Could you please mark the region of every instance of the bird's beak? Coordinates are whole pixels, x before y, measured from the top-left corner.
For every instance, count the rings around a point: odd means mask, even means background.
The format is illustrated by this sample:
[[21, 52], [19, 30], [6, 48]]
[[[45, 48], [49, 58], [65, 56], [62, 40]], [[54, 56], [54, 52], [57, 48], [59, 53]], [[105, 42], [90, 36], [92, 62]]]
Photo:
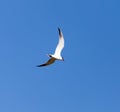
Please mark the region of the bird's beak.
[[49, 57], [53, 57], [49, 54], [45, 54]]

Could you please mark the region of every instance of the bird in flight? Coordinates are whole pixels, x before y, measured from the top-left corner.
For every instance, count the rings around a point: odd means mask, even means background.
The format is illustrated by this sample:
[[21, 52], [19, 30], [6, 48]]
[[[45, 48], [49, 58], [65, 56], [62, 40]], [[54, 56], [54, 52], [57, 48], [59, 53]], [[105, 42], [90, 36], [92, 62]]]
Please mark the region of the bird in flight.
[[37, 67], [41, 67], [49, 65], [53, 63], [57, 60], [65, 61], [63, 60], [65, 59], [61, 56], [61, 52], [64, 47], [64, 38], [61, 30], [59, 29], [61, 28], [58, 28], [59, 36], [59, 41], [57, 46], [55, 50], [55, 53], [53, 54], [49, 54], [47, 55], [51, 58], [45, 63], [40, 65], [37, 65]]

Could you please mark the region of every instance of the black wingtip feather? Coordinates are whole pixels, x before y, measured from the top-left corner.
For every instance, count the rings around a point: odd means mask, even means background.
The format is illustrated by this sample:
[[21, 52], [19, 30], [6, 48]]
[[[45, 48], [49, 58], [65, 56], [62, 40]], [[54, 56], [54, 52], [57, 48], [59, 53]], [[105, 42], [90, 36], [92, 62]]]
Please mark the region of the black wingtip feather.
[[42, 65], [38, 65], [35, 67], [42, 67]]
[[61, 38], [62, 34], [60, 28], [58, 26], [58, 31]]
[[36, 65], [36, 67], [40, 67], [40, 65]]
[[41, 64], [43, 65], [38, 65], [35, 67], [42, 67], [47, 65], [45, 64]]
[[60, 28], [58, 26], [58, 31], [61, 32]]
[[58, 29], [59, 30], [60, 30], [59, 26]]

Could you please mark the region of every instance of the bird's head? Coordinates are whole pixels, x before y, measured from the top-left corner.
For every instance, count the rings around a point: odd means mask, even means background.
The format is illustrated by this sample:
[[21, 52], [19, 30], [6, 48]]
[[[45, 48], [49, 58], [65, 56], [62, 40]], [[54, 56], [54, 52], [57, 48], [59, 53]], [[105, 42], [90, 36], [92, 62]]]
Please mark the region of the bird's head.
[[47, 54], [48, 57], [52, 57], [52, 55], [51, 54]]

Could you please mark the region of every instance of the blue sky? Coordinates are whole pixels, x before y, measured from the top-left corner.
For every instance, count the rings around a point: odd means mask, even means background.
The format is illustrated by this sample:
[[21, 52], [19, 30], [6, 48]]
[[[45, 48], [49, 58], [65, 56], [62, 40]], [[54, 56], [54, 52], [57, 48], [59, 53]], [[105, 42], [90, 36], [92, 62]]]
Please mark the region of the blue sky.
[[[14, 0], [2, 0], [0, 3], [0, 73], [0, 112], [120, 112], [120, 5], [119, 7], [120, 1], [118, 0], [71, 0], [67, 1], [63, 0], [59, 1], [49, 0], [22, 0], [18, 1]], [[47, 67], [39, 68], [35, 67], [36, 65], [44, 63], [48, 58], [46, 54], [50, 53], [54, 53], [55, 48], [58, 41], [58, 34], [57, 27], [61, 28], [63, 32], [65, 40], [65, 47], [62, 54], [65, 60], [64, 62], [58, 61], [52, 65]]]

